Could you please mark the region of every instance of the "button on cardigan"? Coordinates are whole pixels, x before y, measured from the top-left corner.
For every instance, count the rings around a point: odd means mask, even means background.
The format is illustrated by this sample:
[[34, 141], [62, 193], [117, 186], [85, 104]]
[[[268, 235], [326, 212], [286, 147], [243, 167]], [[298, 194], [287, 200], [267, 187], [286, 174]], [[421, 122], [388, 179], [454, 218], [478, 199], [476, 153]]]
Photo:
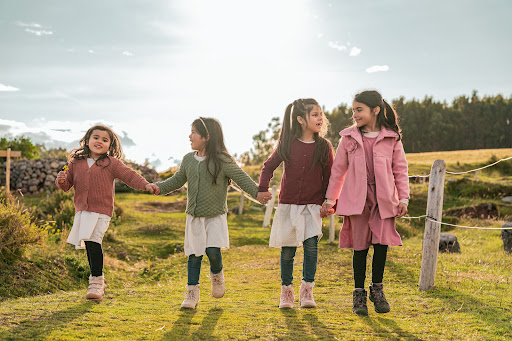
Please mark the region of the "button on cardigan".
[[255, 198], [257, 197], [258, 188], [255, 182], [231, 159], [226, 156], [219, 156], [223, 161], [220, 162], [221, 168], [215, 184], [213, 184], [213, 179], [206, 167], [206, 162], [210, 162], [209, 166], [212, 173], [214, 168], [213, 161], [199, 161], [194, 157], [195, 151], [185, 155], [181, 162], [179, 170], [171, 177], [163, 181], [155, 184], [161, 189], [161, 194], [166, 194], [180, 188], [188, 181], [187, 196], [187, 202], [186, 213], [196, 217], [208, 217], [226, 213], [228, 212], [227, 201], [227, 189], [231, 178], [243, 190]]
[[[288, 166], [285, 162], [281, 183], [281, 187], [279, 197], [279, 203], [284, 204], [293, 204], [298, 205], [315, 204], [322, 205], [324, 201], [326, 190], [328, 185], [334, 158], [332, 148], [330, 148], [328, 164], [322, 166], [319, 162], [312, 168], [315, 147], [316, 143], [306, 143], [297, 139], [291, 144], [290, 155], [290, 160]], [[279, 156], [276, 149], [269, 159], [265, 162], [260, 175], [259, 191], [264, 192], [268, 191], [270, 181], [273, 176], [274, 171], [283, 161]]]
[[145, 190], [145, 186], [149, 183], [142, 176], [132, 169], [127, 166], [117, 158], [107, 156], [107, 158], [98, 161], [89, 168], [86, 159], [74, 160], [68, 164], [67, 176], [65, 182], [61, 185], [56, 179], [56, 185], [61, 189], [67, 192], [73, 187], [75, 187], [74, 203], [76, 212], [83, 211], [94, 212], [107, 215], [112, 217], [114, 206], [114, 182], [116, 178], [120, 179], [130, 187], [137, 190]]

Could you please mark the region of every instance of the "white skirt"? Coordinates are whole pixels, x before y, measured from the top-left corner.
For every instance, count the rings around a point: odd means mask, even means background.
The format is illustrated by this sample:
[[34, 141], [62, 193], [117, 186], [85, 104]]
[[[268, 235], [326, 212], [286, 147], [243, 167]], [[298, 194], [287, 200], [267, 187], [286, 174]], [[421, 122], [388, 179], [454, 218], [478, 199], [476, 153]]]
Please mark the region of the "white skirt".
[[303, 241], [312, 237], [317, 236], [319, 241], [322, 236], [322, 220], [320, 216], [321, 206], [316, 204], [299, 205], [289, 204], [279, 204], [276, 210], [272, 225], [269, 246], [274, 247], [280, 247], [285, 246], [298, 247], [302, 246]]
[[186, 256], [192, 255], [199, 256], [204, 255], [207, 247], [229, 248], [229, 237], [227, 221], [227, 214], [223, 214], [210, 217], [197, 217], [187, 214], [186, 220], [184, 250]]
[[107, 230], [108, 229], [111, 218], [110, 216], [93, 212], [85, 211], [80, 211], [75, 214], [73, 225], [68, 237], [67, 242], [74, 245], [76, 249], [85, 249], [85, 241], [93, 241], [102, 244], [103, 237]]

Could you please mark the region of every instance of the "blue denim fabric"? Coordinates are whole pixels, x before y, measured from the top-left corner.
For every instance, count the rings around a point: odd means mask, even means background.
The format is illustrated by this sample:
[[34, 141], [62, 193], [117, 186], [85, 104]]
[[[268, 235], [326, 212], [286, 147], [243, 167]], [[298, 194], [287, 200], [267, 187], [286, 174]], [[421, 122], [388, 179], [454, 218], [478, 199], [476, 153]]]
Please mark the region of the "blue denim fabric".
[[[202, 260], [203, 256], [190, 255], [188, 259], [188, 264], [187, 268], [188, 272], [188, 285], [195, 285], [199, 284], [199, 280]], [[222, 256], [220, 248], [214, 247], [207, 247], [206, 250], [206, 254], [210, 262], [210, 268], [211, 272], [215, 274], [220, 272], [223, 268], [222, 260]]]
[[[318, 255], [318, 237], [315, 236], [308, 239], [303, 242], [304, 253], [303, 272], [303, 280], [306, 282], [313, 282], [315, 278]], [[282, 285], [288, 285], [292, 284], [293, 276], [293, 262], [297, 247], [282, 247], [281, 252], [281, 273]]]

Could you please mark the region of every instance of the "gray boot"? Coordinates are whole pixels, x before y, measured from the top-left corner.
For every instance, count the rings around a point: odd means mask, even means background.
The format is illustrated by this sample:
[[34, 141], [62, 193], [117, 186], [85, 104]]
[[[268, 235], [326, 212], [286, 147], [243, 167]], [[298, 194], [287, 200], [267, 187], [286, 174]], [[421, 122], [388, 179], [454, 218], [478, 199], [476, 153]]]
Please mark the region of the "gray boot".
[[377, 283], [379, 284], [372, 283], [369, 288], [370, 293], [369, 296], [370, 302], [371, 300], [374, 304], [375, 310], [377, 313], [386, 313], [390, 311], [390, 306], [385, 297], [383, 290], [383, 284], [381, 283]]
[[353, 312], [359, 315], [363, 315], [366, 316], [368, 315], [367, 302], [367, 294], [366, 290], [362, 289], [355, 289], [353, 292]]

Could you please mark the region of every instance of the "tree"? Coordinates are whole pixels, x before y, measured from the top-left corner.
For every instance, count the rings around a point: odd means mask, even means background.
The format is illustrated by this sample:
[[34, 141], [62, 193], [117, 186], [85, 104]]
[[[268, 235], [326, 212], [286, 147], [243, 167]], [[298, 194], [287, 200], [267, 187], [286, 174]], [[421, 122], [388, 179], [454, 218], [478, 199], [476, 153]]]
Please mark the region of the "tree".
[[[29, 159], [34, 159], [39, 156], [39, 152], [35, 145], [31, 143], [30, 139], [23, 136], [20, 136], [12, 138], [0, 138], [0, 150], [5, 150], [10, 147], [14, 151], [21, 151], [22, 157]], [[5, 160], [5, 158], [0, 158], [3, 163]]]

